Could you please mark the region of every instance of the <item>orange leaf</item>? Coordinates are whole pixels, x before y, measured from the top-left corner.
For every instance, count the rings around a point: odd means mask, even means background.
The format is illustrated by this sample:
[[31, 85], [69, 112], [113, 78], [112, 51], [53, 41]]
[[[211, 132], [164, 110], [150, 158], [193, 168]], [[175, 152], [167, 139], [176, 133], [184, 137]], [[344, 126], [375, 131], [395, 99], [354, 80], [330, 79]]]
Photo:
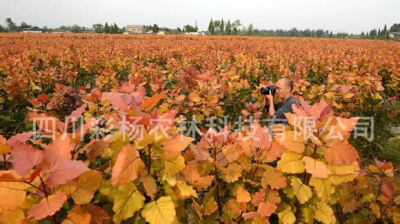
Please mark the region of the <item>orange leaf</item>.
[[81, 206], [77, 205], [75, 205], [69, 212], [67, 218], [61, 223], [64, 224], [73, 224], [77, 223], [82, 224], [90, 224], [92, 216], [91, 215], [91, 214], [86, 211], [83, 210]]
[[3, 182], [20, 182], [25, 180], [27, 178], [22, 177], [13, 170], [1, 170], [0, 173], [0, 181]]
[[167, 152], [174, 153], [178, 153], [182, 151], [191, 143], [193, 139], [190, 137], [189, 137], [182, 135], [176, 135], [171, 139], [167, 141], [164, 145], [164, 151]]
[[244, 203], [251, 201], [251, 196], [248, 191], [245, 190], [243, 186], [241, 186], [237, 189], [236, 194], [236, 198], [239, 203], [245, 202]]
[[252, 200], [251, 200], [254, 205], [257, 206], [262, 202], [266, 199], [265, 198], [266, 192], [264, 188], [262, 188], [262, 189], [252, 195]]
[[261, 125], [256, 122], [254, 122], [250, 129], [250, 131], [253, 136], [253, 146], [262, 149], [268, 149], [271, 145], [271, 143], [269, 131], [267, 127], [262, 128]]
[[285, 148], [278, 143], [279, 142], [274, 141], [273, 142], [270, 149], [269, 149], [267, 158], [267, 162], [271, 162], [276, 160], [277, 158], [281, 157], [284, 152], [285, 152]]
[[118, 184], [122, 184], [130, 182], [134, 180], [138, 177], [140, 172], [145, 166], [141, 159], [139, 154], [136, 148], [129, 144], [124, 146], [119, 153], [116, 161], [112, 171], [111, 182], [114, 185]]
[[258, 213], [263, 217], [267, 217], [273, 214], [277, 207], [275, 204], [268, 201], [266, 202], [261, 202], [259, 205], [257, 212]]
[[305, 168], [308, 173], [312, 174], [313, 177], [320, 178], [327, 178], [330, 173], [331, 173], [329, 169], [327, 168], [326, 164], [321, 161], [319, 161], [307, 156], [304, 156], [302, 160], [305, 164]]
[[264, 173], [262, 178], [261, 183], [264, 188], [268, 185], [272, 188], [270, 189], [278, 189], [285, 188], [287, 184], [287, 181], [285, 176], [280, 172], [272, 167], [267, 167], [267, 168]]
[[92, 204], [87, 204], [89, 205], [84, 205], [83, 208], [86, 211], [91, 214], [92, 218], [91, 219], [90, 224], [101, 224], [105, 223], [105, 220], [107, 220], [110, 218], [108, 214], [105, 210], [100, 207], [96, 206]]
[[325, 152], [325, 158], [327, 162], [333, 164], [338, 165], [347, 164], [352, 162], [358, 159], [358, 154], [355, 148], [346, 140], [342, 141], [334, 140], [335, 141], [330, 141], [326, 144], [327, 148]]
[[150, 111], [153, 107], [157, 105], [157, 104], [161, 99], [165, 97], [165, 92], [161, 92], [161, 93], [153, 95], [153, 96], [144, 100], [140, 105], [140, 107], [148, 111]]
[[282, 134], [275, 136], [275, 138], [279, 143], [281, 145], [288, 150], [293, 152], [300, 153], [304, 152], [305, 148], [304, 141], [304, 136], [300, 133], [298, 133], [294, 131], [287, 131]]

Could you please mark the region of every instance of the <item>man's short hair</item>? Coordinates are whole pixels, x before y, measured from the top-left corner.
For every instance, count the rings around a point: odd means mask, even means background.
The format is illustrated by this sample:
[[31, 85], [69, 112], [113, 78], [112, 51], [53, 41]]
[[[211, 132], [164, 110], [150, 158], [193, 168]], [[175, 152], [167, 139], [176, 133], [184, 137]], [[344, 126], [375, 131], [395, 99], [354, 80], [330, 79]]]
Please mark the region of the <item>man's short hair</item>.
[[286, 86], [290, 87], [290, 90], [293, 91], [294, 85], [293, 81], [288, 78], [284, 77], [280, 79], [284, 80]]

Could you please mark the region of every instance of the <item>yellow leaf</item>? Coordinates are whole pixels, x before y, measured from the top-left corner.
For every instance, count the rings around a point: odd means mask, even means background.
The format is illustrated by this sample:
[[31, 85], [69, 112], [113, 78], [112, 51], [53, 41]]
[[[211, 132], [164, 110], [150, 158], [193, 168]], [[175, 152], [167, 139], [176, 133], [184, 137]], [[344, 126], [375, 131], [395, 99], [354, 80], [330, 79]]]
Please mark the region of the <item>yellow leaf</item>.
[[382, 96], [377, 92], [376, 92], [373, 97], [373, 99], [378, 100], [382, 100]]
[[133, 216], [135, 212], [142, 208], [143, 207], [145, 198], [143, 196], [132, 183], [127, 183], [129, 184], [120, 185], [118, 189], [119, 189], [118, 194], [115, 196], [114, 201], [113, 210], [115, 213], [113, 217], [113, 221], [118, 224], [122, 221], [127, 219]]
[[189, 95], [189, 99], [194, 102], [197, 103], [201, 101], [201, 99], [199, 95], [194, 91], [192, 91]]
[[36, 90], [41, 91], [43, 90], [38, 86], [36, 85], [34, 81], [30, 78], [29, 77], [29, 81], [31, 86], [30, 86], [32, 90]]
[[164, 196], [155, 201], [153, 201], [145, 205], [141, 213], [143, 217], [148, 223], [153, 224], [172, 224], [174, 221], [176, 217], [176, 213], [174, 204], [170, 196]]
[[331, 175], [329, 177], [330, 181], [335, 185], [340, 185], [340, 184], [354, 180], [359, 170], [359, 166], [357, 162], [351, 162], [353, 163], [342, 165], [332, 165], [328, 164], [328, 169], [331, 171]]
[[118, 185], [111, 185], [110, 180], [103, 180], [101, 186], [100, 185], [99, 191], [101, 194], [106, 196], [109, 201], [113, 201], [116, 196], [117, 195], [119, 194]]
[[11, 210], [15, 209], [21, 205], [24, 201], [26, 196], [26, 191], [25, 191], [27, 186], [25, 183], [19, 182], [0, 182], [0, 208], [4, 209], [5, 210]]
[[290, 206], [287, 206], [286, 209], [285, 209], [279, 213], [278, 212], [279, 222], [281, 224], [291, 224], [295, 223], [296, 219], [293, 213], [290, 208]]
[[303, 173], [305, 169], [304, 164], [301, 160], [302, 155], [297, 153], [291, 152], [287, 152], [283, 154], [281, 158], [278, 162], [277, 168], [282, 172], [287, 173], [294, 174], [299, 173]]
[[332, 209], [327, 203], [320, 201], [319, 200], [316, 204], [315, 217], [315, 219], [323, 223], [328, 224], [332, 224], [336, 223], [336, 219]]
[[292, 177], [291, 181], [291, 185], [294, 191], [294, 193], [301, 204], [303, 204], [307, 202], [312, 196], [312, 192], [309, 186], [306, 185], [302, 183], [302, 182], [299, 178], [295, 177]]
[[329, 170], [333, 173], [331, 174], [341, 175], [345, 175], [354, 174], [358, 172], [359, 170], [359, 166], [357, 162], [352, 162], [351, 164], [339, 165], [328, 165]]
[[179, 181], [176, 185], [180, 195], [183, 198], [188, 198], [192, 196], [196, 198], [198, 197], [196, 192], [193, 188], [193, 187], [184, 183]]
[[318, 197], [319, 197], [324, 201], [328, 201], [330, 200], [330, 196], [335, 192], [335, 188], [333, 187], [331, 182], [330, 179], [323, 179], [312, 177], [311, 176], [310, 182], [310, 186], [313, 186], [316, 193]]
[[319, 161], [307, 156], [306, 156], [301, 160], [304, 162], [306, 171], [311, 174], [312, 174], [313, 177], [322, 178], [327, 178], [330, 173], [331, 173], [330, 171], [325, 164], [321, 161]]
[[170, 156], [164, 155], [164, 174], [169, 177], [172, 176], [181, 171], [184, 170], [185, 166], [184, 158], [181, 156]]
[[349, 99], [353, 97], [355, 95], [353, 93], [349, 92], [343, 95], [344, 100], [345, 99]]
[[210, 198], [210, 199], [205, 202], [202, 206], [203, 211], [204, 215], [209, 215], [213, 213], [218, 209], [218, 205], [213, 197]]
[[302, 213], [305, 223], [309, 224], [313, 224], [314, 222], [314, 214], [315, 212], [313, 208], [315, 207], [313, 206], [307, 206], [302, 209]]
[[94, 193], [97, 191], [100, 186], [102, 182], [102, 175], [99, 171], [91, 170], [86, 172], [80, 176], [78, 182], [74, 187], [72, 191], [68, 192], [71, 196], [77, 205], [78, 204], [86, 204], [90, 202], [93, 197]]
[[332, 183], [332, 184], [336, 185], [340, 185], [340, 184], [352, 181], [356, 178], [356, 175], [354, 174], [351, 174], [347, 175], [331, 175], [329, 178]]

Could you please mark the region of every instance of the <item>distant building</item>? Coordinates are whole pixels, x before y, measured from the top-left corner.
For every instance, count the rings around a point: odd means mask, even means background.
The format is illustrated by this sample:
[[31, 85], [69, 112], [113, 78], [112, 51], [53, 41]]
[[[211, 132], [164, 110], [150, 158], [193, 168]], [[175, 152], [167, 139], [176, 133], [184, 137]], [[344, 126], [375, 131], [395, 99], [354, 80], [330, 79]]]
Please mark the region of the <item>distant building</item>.
[[392, 38], [400, 38], [400, 31], [396, 32], [393, 32], [389, 34], [389, 37]]
[[72, 32], [68, 30], [64, 30], [54, 29], [56, 30], [52, 30], [51, 33], [57, 33], [55, 34], [60, 33], [60, 34], [67, 33], [72, 33]]
[[143, 25], [127, 25], [125, 28], [126, 32], [130, 34], [135, 34], [135, 33], [137, 34], [146, 32], [145, 31], [145, 29]]
[[22, 31], [24, 33], [42, 33], [42, 30], [38, 27], [31, 27], [29, 28], [23, 28]]
[[165, 35], [165, 32], [164, 31], [160, 31], [156, 34], [159, 35]]
[[203, 32], [185, 32], [186, 35], [205, 35], [205, 33]]

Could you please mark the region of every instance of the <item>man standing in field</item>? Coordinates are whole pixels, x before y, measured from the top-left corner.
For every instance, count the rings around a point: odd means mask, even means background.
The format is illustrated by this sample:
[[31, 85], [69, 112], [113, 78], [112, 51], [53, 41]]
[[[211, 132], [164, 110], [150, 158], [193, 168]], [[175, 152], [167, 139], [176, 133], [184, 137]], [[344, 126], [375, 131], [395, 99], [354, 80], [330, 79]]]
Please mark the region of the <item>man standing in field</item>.
[[[292, 93], [293, 91], [293, 81], [287, 78], [281, 78], [275, 85], [276, 91], [275, 98], [281, 101], [277, 102], [279, 103], [274, 103], [274, 95], [270, 94], [266, 95], [265, 109], [266, 109], [268, 113], [268, 117], [272, 117], [271, 124], [276, 124], [278, 123], [283, 124], [287, 124], [287, 120], [284, 113], [293, 113], [292, 105], [299, 105], [299, 103], [294, 97]], [[279, 223], [278, 215], [274, 214], [270, 216], [269, 221], [271, 224], [275, 224]], [[277, 167], [277, 161], [281, 158], [279, 158], [273, 162], [267, 163], [273, 167]]]
[[[292, 93], [293, 91], [293, 81], [287, 78], [280, 78], [275, 85], [276, 90], [276, 94], [275, 96], [271, 94], [266, 95], [266, 101], [265, 108], [268, 113], [268, 117], [272, 117], [272, 124], [276, 123], [280, 123], [287, 124], [287, 120], [284, 114], [293, 112], [292, 108], [292, 104], [299, 105], [299, 103], [294, 97]], [[274, 97], [281, 101], [277, 103], [274, 103]]]

